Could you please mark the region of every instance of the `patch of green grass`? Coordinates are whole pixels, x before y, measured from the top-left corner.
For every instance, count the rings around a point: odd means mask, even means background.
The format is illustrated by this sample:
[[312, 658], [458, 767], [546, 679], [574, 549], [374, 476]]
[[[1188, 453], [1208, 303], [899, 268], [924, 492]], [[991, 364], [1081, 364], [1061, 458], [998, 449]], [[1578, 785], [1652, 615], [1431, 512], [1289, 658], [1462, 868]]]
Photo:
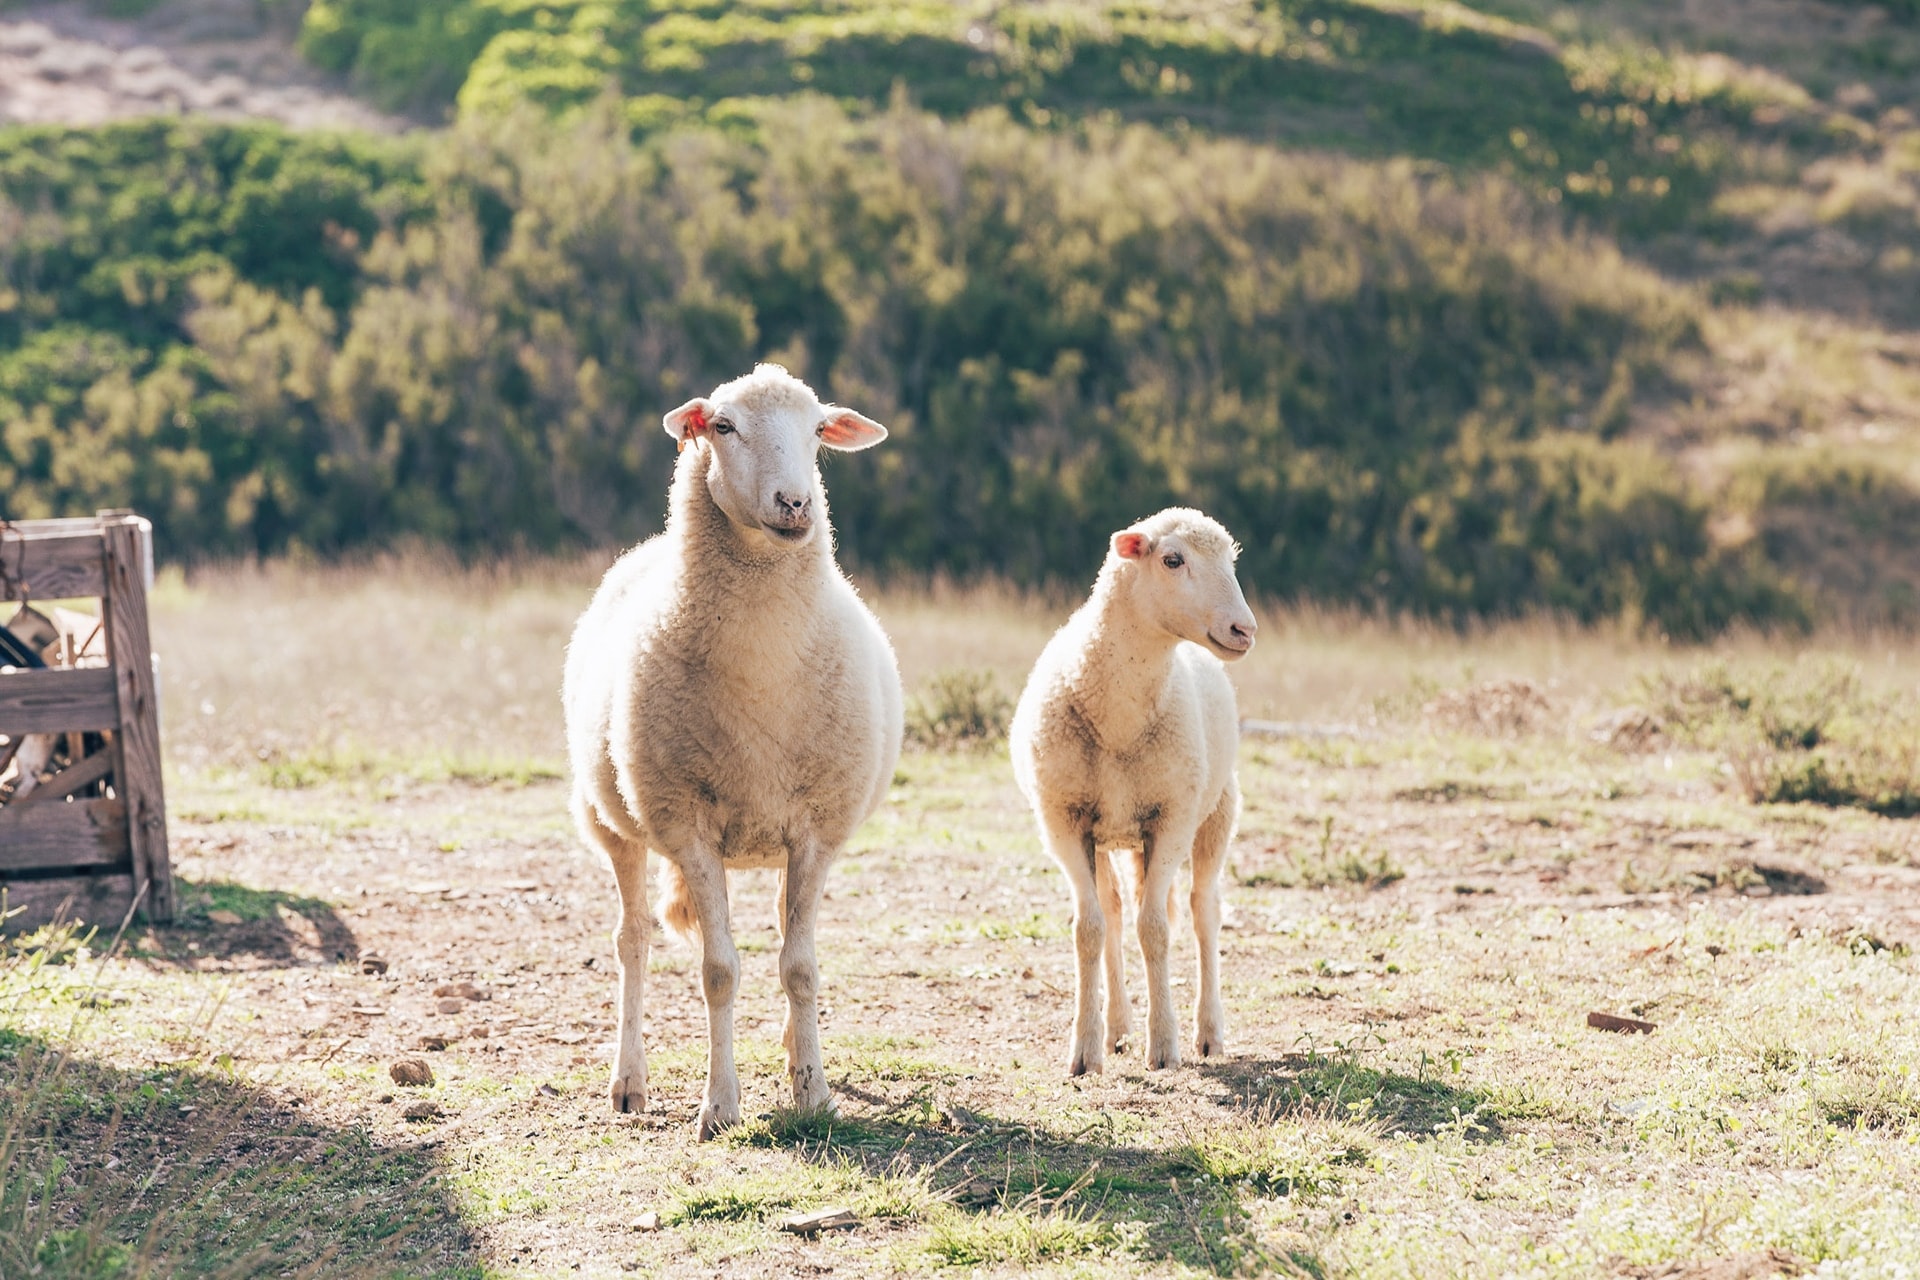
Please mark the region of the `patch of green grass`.
[[670, 1224], [761, 1221], [779, 1211], [795, 1207], [805, 1196], [807, 1179], [776, 1173], [756, 1173], [681, 1189], [662, 1220]]
[[727, 1132], [724, 1138], [734, 1145], [750, 1147], [837, 1147], [878, 1144], [889, 1140], [872, 1125], [856, 1118], [841, 1115], [832, 1105], [815, 1108], [778, 1107], [768, 1115], [745, 1121]]
[[1030, 1266], [1110, 1253], [1122, 1243], [1112, 1225], [1063, 1209], [996, 1209], [975, 1216], [951, 1210], [938, 1216], [927, 1236], [924, 1249], [940, 1264], [953, 1267]]
[[1363, 1125], [1329, 1120], [1314, 1110], [1295, 1110], [1218, 1125], [1187, 1139], [1169, 1159], [1169, 1167], [1179, 1174], [1202, 1175], [1228, 1185], [1246, 1185], [1266, 1195], [1321, 1196], [1340, 1188], [1345, 1167], [1365, 1163], [1375, 1135]]
[[1262, 873], [1283, 886], [1319, 889], [1341, 887], [1379, 888], [1404, 878], [1405, 872], [1387, 850], [1354, 843], [1334, 841], [1335, 819], [1328, 814], [1315, 843], [1305, 848], [1295, 845], [1283, 850], [1287, 865], [1281, 871]]
[[424, 783], [459, 783], [477, 786], [527, 786], [566, 777], [563, 766], [529, 758], [432, 751], [405, 754], [365, 749], [349, 745], [272, 753], [256, 767], [256, 774], [269, 788], [299, 790], [330, 784], [375, 785], [401, 780]]
[[276, 919], [282, 908], [311, 918], [333, 914], [337, 905], [321, 899], [275, 890], [265, 890], [229, 881], [198, 881], [180, 880], [176, 882], [177, 911], [185, 919], [203, 919], [216, 910], [230, 913], [244, 922]]

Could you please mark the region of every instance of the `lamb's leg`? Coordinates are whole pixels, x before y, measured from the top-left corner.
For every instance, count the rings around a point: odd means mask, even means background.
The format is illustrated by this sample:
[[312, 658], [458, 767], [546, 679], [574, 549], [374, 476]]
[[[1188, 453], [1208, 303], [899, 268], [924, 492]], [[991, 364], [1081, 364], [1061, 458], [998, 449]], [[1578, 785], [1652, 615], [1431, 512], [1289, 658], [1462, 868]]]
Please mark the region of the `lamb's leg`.
[[1192, 847], [1192, 826], [1179, 830], [1168, 829], [1146, 839], [1144, 881], [1138, 896], [1138, 930], [1147, 977], [1148, 995], [1148, 1044], [1146, 1064], [1149, 1069], [1177, 1067], [1180, 1063], [1177, 1014], [1173, 1005], [1169, 959], [1169, 896], [1181, 861], [1179, 853]]
[[1125, 1036], [1130, 1032], [1130, 1007], [1125, 988], [1123, 948], [1123, 914], [1120, 891], [1112, 856], [1104, 853], [1095, 855], [1095, 878], [1103, 915], [1110, 926], [1105, 932], [1104, 957], [1107, 988], [1106, 1045], [1110, 1052], [1123, 1052]]
[[816, 917], [830, 857], [808, 841], [790, 852], [788, 866], [782, 877], [781, 903], [783, 940], [779, 960], [779, 975], [790, 1004], [783, 1036], [795, 1106], [810, 1109], [832, 1104], [824, 1073], [819, 1040], [817, 998], [818, 974], [814, 941]]
[[617, 1045], [609, 1092], [614, 1112], [642, 1112], [647, 1105], [647, 1068], [642, 1033], [645, 979], [651, 932], [646, 881], [647, 850], [644, 845], [621, 838], [583, 804], [575, 809], [579, 824], [587, 838], [604, 852], [613, 870], [620, 898], [620, 918], [613, 937], [620, 969], [619, 1018]]
[[1076, 1076], [1103, 1071], [1105, 1050], [1100, 1002], [1102, 957], [1106, 928], [1094, 870], [1096, 854], [1091, 833], [1079, 832], [1065, 815], [1047, 815], [1042, 818], [1043, 837], [1050, 853], [1068, 877], [1074, 898], [1074, 933], [1076, 956], [1076, 1008], [1069, 1063], [1069, 1075]]
[[702, 983], [708, 1013], [710, 1042], [707, 1085], [698, 1124], [698, 1137], [703, 1141], [738, 1123], [740, 1116], [740, 1093], [734, 1058], [734, 997], [738, 985], [739, 959], [732, 937], [724, 866], [712, 852], [697, 843], [676, 861], [688, 887], [698, 921], [702, 950]]
[[1195, 1052], [1203, 1058], [1225, 1054], [1225, 1021], [1219, 981], [1219, 933], [1221, 921], [1220, 874], [1238, 810], [1238, 784], [1230, 783], [1218, 806], [1202, 825], [1193, 846], [1191, 904], [1196, 936], [1198, 979], [1195, 1009]]

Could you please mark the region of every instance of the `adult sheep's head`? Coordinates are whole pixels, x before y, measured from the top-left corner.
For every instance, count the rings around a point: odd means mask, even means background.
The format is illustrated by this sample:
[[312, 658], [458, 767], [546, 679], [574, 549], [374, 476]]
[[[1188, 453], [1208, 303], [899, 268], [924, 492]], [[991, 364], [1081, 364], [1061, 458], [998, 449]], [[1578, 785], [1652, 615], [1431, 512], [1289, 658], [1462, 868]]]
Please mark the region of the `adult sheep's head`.
[[725, 515], [749, 537], [762, 537], [774, 545], [803, 546], [811, 541], [825, 507], [815, 460], [821, 446], [849, 452], [869, 447], [886, 438], [886, 428], [852, 410], [822, 404], [810, 387], [777, 365], [761, 364], [750, 374], [721, 385], [708, 397], [694, 399], [665, 415], [664, 426], [684, 450], [694, 446], [704, 453], [708, 490]]
[[1172, 507], [1112, 535], [1109, 568], [1141, 618], [1175, 636], [1198, 644], [1226, 661], [1238, 660], [1251, 650], [1258, 626], [1238, 583], [1234, 567], [1239, 548], [1221, 524], [1197, 510]]

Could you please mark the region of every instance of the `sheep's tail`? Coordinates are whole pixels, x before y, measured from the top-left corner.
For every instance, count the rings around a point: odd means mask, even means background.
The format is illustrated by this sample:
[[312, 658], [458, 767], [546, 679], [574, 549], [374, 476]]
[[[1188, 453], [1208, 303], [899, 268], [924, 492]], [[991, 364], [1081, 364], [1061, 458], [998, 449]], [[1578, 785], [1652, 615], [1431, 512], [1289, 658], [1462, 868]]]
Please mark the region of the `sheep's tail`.
[[698, 919], [690, 889], [684, 876], [678, 866], [670, 860], [662, 858], [658, 884], [659, 892], [659, 919], [665, 929], [688, 944], [697, 944], [699, 937]]

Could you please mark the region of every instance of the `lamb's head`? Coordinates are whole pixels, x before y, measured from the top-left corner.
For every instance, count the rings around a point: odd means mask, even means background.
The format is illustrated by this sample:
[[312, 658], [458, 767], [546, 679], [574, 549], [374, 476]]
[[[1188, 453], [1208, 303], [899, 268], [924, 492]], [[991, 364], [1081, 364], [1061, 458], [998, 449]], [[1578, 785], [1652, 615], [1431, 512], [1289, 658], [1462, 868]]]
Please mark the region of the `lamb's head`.
[[1231, 662], [1244, 656], [1253, 647], [1257, 625], [1234, 573], [1239, 548], [1221, 524], [1197, 510], [1172, 507], [1112, 535], [1109, 565], [1114, 589], [1126, 591], [1137, 614], [1170, 634], [1192, 642]]
[[798, 546], [810, 543], [824, 506], [816, 460], [820, 446], [851, 452], [879, 443], [888, 434], [881, 425], [851, 410], [822, 404], [810, 387], [777, 365], [761, 364], [752, 373], [719, 386], [710, 396], [694, 399], [664, 416], [664, 427], [686, 449], [693, 446], [704, 455], [708, 490], [725, 515], [749, 537], [764, 538], [768, 543]]

